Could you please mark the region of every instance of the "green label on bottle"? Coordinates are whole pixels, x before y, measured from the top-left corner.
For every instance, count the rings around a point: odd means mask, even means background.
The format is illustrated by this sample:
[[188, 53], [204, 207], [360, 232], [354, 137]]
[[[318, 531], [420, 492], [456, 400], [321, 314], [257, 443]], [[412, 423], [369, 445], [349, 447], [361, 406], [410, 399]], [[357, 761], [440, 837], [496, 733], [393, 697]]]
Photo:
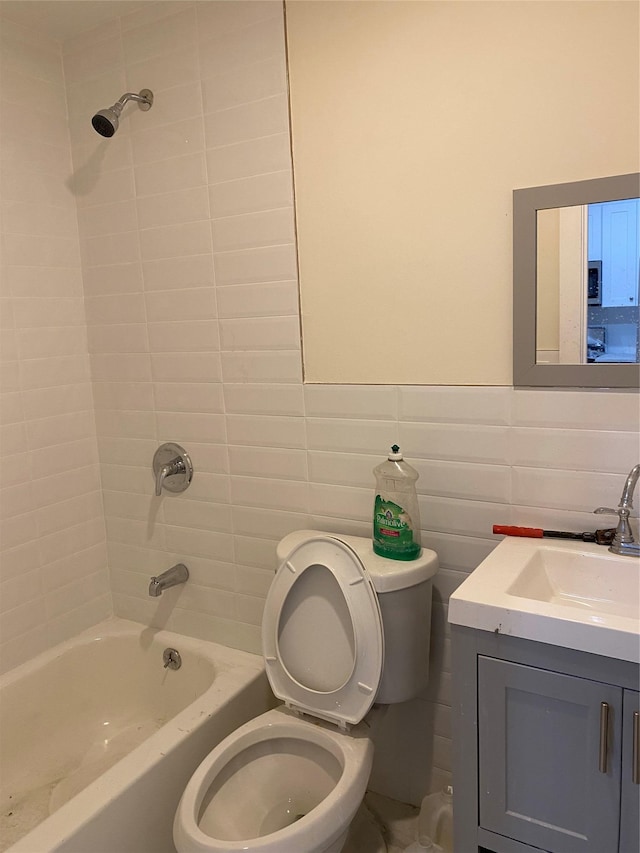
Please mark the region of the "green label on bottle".
[[384, 500], [380, 495], [376, 495], [374, 507], [373, 532], [373, 547], [375, 552], [382, 556], [407, 560], [415, 558], [420, 553], [420, 545], [414, 541], [414, 536], [411, 518], [402, 507], [391, 501]]

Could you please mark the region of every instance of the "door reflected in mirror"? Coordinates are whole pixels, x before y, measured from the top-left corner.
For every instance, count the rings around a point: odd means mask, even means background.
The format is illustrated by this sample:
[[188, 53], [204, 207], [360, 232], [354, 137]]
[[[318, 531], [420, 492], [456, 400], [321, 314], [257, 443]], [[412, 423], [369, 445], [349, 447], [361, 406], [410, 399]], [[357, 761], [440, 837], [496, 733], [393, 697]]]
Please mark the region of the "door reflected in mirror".
[[536, 274], [536, 364], [619, 364], [640, 362], [640, 317], [639, 296], [640, 274], [640, 199], [632, 198], [563, 207], [537, 209]]

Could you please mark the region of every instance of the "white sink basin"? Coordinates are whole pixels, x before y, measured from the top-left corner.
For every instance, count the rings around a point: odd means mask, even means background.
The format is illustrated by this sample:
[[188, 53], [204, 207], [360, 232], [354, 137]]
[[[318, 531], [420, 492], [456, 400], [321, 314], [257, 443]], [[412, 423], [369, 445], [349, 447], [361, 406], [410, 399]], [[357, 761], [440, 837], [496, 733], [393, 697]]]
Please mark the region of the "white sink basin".
[[640, 616], [640, 573], [637, 559], [599, 552], [594, 554], [583, 549], [573, 550], [549, 545], [537, 547], [517, 575], [507, 591], [510, 595], [563, 606], [580, 608], [591, 614], [611, 614], [638, 620]]
[[449, 621], [455, 624], [503, 633], [640, 663], [640, 558], [611, 554], [604, 546], [568, 541], [544, 541], [506, 537], [452, 595], [449, 607]]

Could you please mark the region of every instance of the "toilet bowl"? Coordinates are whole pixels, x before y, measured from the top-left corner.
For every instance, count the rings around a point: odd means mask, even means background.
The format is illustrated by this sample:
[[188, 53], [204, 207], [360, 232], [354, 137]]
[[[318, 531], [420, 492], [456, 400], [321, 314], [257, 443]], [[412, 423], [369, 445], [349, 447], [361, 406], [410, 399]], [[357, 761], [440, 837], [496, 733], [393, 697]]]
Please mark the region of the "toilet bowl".
[[388, 704], [414, 697], [427, 684], [432, 577], [437, 570], [437, 555], [427, 549], [412, 563], [400, 563], [374, 554], [370, 540], [301, 530], [284, 538], [277, 548], [279, 566], [266, 599], [262, 635], [266, 671], [274, 694], [285, 704], [254, 719], [233, 732], [204, 759], [187, 784], [174, 819], [174, 842], [178, 853], [232, 853], [240, 850], [255, 853], [338, 853], [343, 849], [350, 825], [364, 797], [372, 765], [374, 749], [369, 718], [374, 701]]
[[[177, 850], [195, 853], [228, 853], [245, 850], [267, 853], [338, 853], [344, 844], [350, 824], [364, 796], [373, 760], [373, 744], [365, 727], [351, 730], [348, 735], [327, 729], [328, 724], [311, 722], [284, 708], [277, 708], [243, 725], [212, 751], [187, 784], [174, 825], [174, 839]], [[327, 821], [331, 822], [331, 831], [327, 833]]]

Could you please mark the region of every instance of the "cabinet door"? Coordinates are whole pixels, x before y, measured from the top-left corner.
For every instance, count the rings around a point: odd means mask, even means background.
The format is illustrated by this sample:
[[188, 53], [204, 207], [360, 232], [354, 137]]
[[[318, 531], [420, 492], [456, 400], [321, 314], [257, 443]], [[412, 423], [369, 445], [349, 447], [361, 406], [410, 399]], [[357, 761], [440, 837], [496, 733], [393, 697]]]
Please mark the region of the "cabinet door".
[[[620, 803], [620, 725], [622, 702], [622, 689], [585, 679], [486, 657], [478, 657], [479, 789], [480, 826], [543, 850], [567, 853], [612, 853], [618, 849]], [[608, 722], [603, 718], [608, 709]]]
[[602, 205], [602, 307], [634, 306], [638, 305], [638, 200], [631, 199], [622, 201], [610, 202]]
[[640, 848], [640, 693], [630, 690], [625, 690], [623, 700], [622, 771], [620, 845], [620, 853], [637, 853]]

